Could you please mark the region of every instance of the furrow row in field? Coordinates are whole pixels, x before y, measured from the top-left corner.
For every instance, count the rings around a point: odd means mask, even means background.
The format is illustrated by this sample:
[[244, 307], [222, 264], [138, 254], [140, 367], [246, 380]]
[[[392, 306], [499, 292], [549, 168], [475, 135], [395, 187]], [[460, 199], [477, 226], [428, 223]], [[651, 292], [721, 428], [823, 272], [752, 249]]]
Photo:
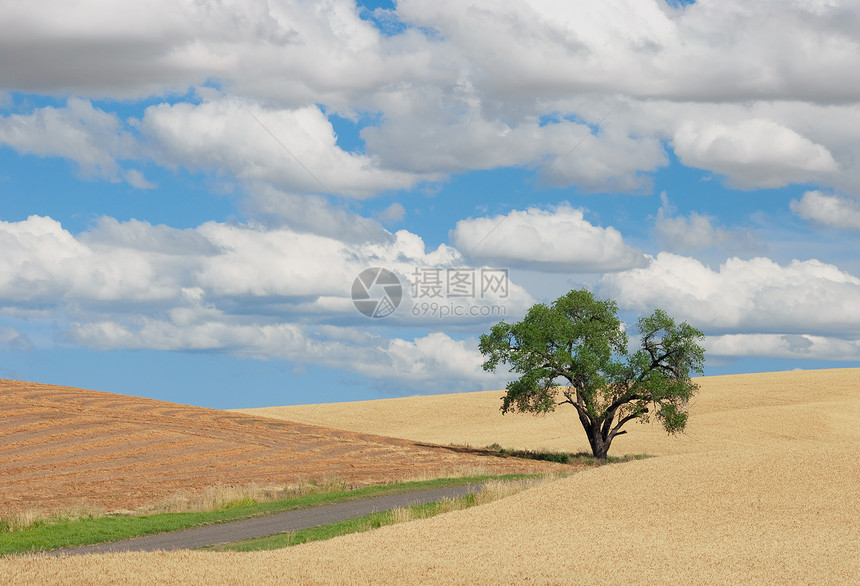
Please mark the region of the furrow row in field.
[[21, 445], [12, 444], [12, 448], [4, 447], [0, 455], [0, 466], [8, 466], [18, 462], [31, 462], [35, 459], [44, 464], [62, 461], [70, 465], [77, 459], [88, 459], [105, 454], [117, 454], [117, 444], [125, 447], [124, 453], [132, 452], [141, 453], [145, 450], [154, 451], [163, 450], [165, 445], [180, 441], [186, 442], [190, 441], [180, 436], [172, 439], [155, 430], [135, 430], [134, 428], [117, 433], [114, 429], [111, 433], [94, 435], [91, 433], [84, 436], [68, 434], [51, 435], [51, 442], [34, 442]]
[[111, 474], [125, 479], [137, 474], [157, 474], [161, 471], [174, 469], [178, 466], [187, 472], [209, 468], [222, 468], [220, 461], [230, 461], [233, 455], [250, 453], [248, 446], [234, 447], [228, 444], [215, 445], [209, 444], [193, 444], [182, 450], [176, 450], [180, 455], [176, 457], [165, 457], [165, 450], [151, 446], [142, 451], [119, 449], [112, 455], [108, 452], [92, 458], [84, 457], [76, 461], [72, 460], [58, 464], [33, 464], [20, 467], [16, 470], [0, 472], [0, 478], [12, 481], [19, 481], [24, 478], [38, 479], [43, 478], [61, 479], [65, 476], [100, 475], [106, 478]]

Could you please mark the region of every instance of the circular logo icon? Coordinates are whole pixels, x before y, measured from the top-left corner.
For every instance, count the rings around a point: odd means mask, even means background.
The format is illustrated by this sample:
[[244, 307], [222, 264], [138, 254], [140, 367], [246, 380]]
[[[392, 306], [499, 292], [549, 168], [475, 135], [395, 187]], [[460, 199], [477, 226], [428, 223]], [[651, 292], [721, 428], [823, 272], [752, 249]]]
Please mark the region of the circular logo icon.
[[386, 317], [394, 312], [401, 302], [403, 290], [400, 281], [396, 275], [387, 269], [379, 267], [363, 270], [355, 279], [352, 285], [352, 299], [357, 310], [367, 317], [376, 318]]

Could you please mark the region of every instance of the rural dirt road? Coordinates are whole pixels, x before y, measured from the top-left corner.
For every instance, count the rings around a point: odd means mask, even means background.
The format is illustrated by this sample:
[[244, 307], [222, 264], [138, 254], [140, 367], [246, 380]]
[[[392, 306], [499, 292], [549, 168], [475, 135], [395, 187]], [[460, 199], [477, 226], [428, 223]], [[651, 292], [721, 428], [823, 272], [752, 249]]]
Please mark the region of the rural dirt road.
[[130, 551], [150, 551], [198, 548], [300, 530], [359, 517], [373, 513], [450, 498], [456, 498], [480, 490], [480, 484], [421, 490], [407, 493], [375, 497], [348, 502], [302, 509], [236, 521], [141, 537], [117, 542], [96, 544], [47, 552], [51, 556], [95, 554]]

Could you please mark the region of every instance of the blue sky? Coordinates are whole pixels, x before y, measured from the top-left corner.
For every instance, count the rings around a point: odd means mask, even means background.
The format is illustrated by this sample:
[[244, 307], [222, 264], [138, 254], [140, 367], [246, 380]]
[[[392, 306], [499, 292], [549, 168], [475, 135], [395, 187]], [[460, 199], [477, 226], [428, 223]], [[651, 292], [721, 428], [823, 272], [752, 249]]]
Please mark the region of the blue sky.
[[[627, 323], [660, 307], [706, 332], [707, 374], [860, 366], [860, 77], [860, 10], [855, 3], [786, 1], [776, 13], [763, 4], [736, 1], [438, 2], [263, 1], [204, 4], [159, 1], [117, 6], [5, 1], [0, 37], [0, 377], [105, 390], [218, 408], [307, 403], [502, 388], [508, 376], [483, 373], [476, 339], [499, 319], [518, 320], [529, 306], [582, 287], [616, 300]], [[354, 280], [372, 266], [390, 270], [403, 286], [403, 298], [393, 314], [369, 319], [353, 305]], [[505, 288], [480, 291], [480, 278], [506, 269]], [[446, 288], [433, 297], [418, 285], [435, 275]], [[451, 286], [451, 276], [478, 284], [473, 295]], [[386, 290], [374, 285], [368, 295], [382, 300]]]

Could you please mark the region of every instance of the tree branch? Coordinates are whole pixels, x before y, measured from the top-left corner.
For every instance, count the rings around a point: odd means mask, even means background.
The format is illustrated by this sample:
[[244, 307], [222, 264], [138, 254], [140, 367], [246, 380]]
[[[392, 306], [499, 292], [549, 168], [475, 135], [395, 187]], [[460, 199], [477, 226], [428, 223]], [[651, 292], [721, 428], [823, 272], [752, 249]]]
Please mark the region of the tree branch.
[[639, 417], [644, 414], [650, 412], [646, 407], [643, 411], [635, 413], [630, 414], [621, 419], [618, 423], [612, 430], [605, 440], [610, 442], [618, 435], [620, 435], [627, 432], [619, 431], [622, 426], [626, 423], [631, 420]]
[[656, 349], [660, 345], [651, 345], [646, 343], [642, 343], [651, 358], [651, 363], [648, 368], [641, 373], [637, 378], [636, 383], [642, 382], [647, 374], [658, 368], [670, 372], [671, 375], [676, 375], [675, 370], [670, 366], [662, 364], [665, 359], [680, 351], [680, 348], [676, 348], [672, 350], [664, 352], [662, 356], [657, 357]]
[[622, 395], [614, 400], [612, 404], [608, 407], [607, 412], [617, 410], [620, 406], [633, 401], [646, 399], [642, 396], [634, 393], [629, 395]]
[[567, 390], [562, 391], [562, 394], [568, 399], [564, 402], [568, 402], [571, 404], [575, 406], [576, 404], [573, 396], [569, 389], [571, 388], [569, 386]]
[[591, 416], [588, 411], [586, 404], [580, 393], [577, 390], [575, 402], [571, 402], [576, 409], [581, 422], [581, 423], [587, 432], [593, 422]]

